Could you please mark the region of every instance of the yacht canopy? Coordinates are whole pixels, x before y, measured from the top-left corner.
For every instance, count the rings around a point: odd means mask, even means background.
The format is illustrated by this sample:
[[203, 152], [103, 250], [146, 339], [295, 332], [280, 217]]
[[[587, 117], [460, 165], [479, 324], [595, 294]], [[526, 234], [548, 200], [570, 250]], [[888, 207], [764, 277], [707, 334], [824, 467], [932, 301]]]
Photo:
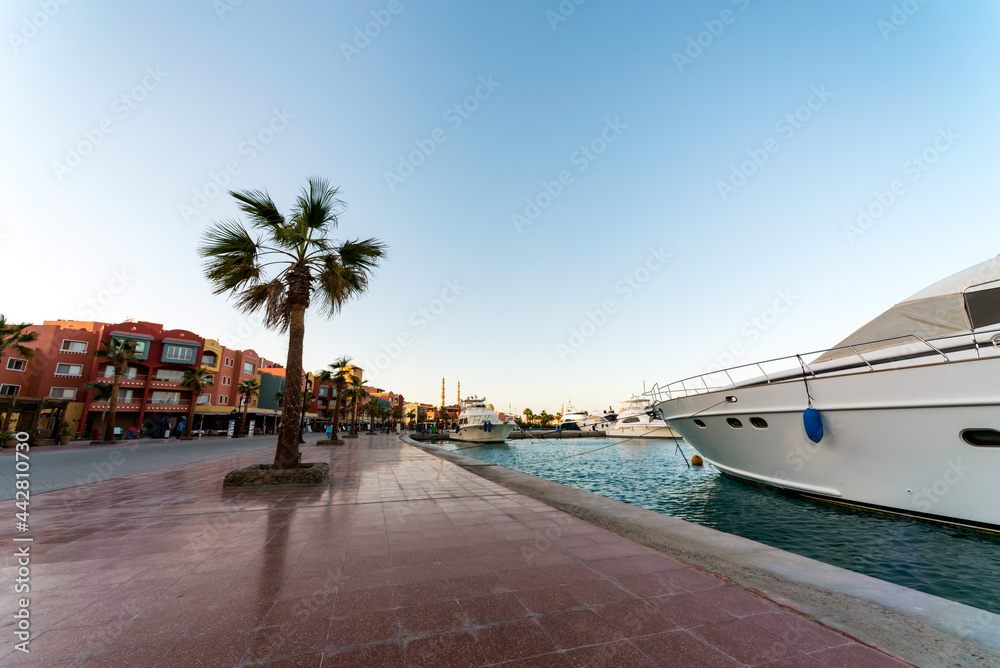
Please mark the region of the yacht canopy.
[[[935, 283], [882, 313], [836, 345], [837, 348], [908, 335], [916, 335], [926, 339], [959, 333], [1000, 323], [1000, 255], [994, 258], [966, 269]], [[849, 349], [826, 352], [814, 361], [821, 362], [854, 354]], [[898, 342], [865, 346], [865, 351], [898, 345]]]

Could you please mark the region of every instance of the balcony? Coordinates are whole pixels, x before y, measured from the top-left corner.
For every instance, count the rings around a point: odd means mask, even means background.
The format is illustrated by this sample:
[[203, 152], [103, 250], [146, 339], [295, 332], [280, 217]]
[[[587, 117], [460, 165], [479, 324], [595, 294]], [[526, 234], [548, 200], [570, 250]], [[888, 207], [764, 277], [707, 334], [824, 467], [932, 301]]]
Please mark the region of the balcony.
[[[120, 378], [120, 387], [138, 387], [144, 385], [147, 377], [146, 375], [136, 375], [132, 376], [124, 376]], [[114, 376], [98, 375], [95, 382], [101, 382], [112, 383], [114, 380]]]
[[165, 400], [146, 399], [147, 410], [187, 410], [191, 403], [191, 399]]
[[150, 388], [157, 389], [180, 389], [180, 381], [158, 380], [154, 378], [154, 379], [150, 381]]
[[[130, 402], [118, 402], [116, 406], [116, 411], [138, 411], [141, 407], [141, 401], [138, 400], [134, 400]], [[110, 409], [110, 403], [106, 402], [90, 402], [88, 409], [90, 411], [102, 411]]]

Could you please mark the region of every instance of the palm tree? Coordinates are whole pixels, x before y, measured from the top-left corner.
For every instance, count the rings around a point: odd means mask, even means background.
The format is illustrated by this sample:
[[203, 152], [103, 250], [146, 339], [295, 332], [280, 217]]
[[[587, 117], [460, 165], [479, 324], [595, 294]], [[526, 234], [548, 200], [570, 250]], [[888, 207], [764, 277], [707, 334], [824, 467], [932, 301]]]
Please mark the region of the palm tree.
[[411, 408], [406, 414], [407, 421], [409, 422], [411, 428], [413, 428], [415, 422], [417, 417], [417, 411]]
[[112, 395], [112, 384], [105, 382], [92, 382], [84, 385], [84, 390], [91, 390], [91, 395], [90, 402], [104, 403], [105, 405], [102, 412], [99, 424], [104, 425], [105, 416], [107, 411], [107, 405]]
[[396, 423], [401, 422], [403, 418], [403, 409], [401, 406], [397, 405], [393, 406], [389, 412], [389, 416], [391, 420], [390, 426], [394, 430]]
[[238, 387], [238, 392], [242, 399], [244, 407], [244, 412], [241, 427], [241, 435], [246, 434], [246, 426], [248, 411], [252, 399], [258, 395], [260, 390], [260, 381], [256, 378], [251, 378], [241, 382]]
[[360, 404], [367, 400], [369, 395], [361, 380], [355, 376], [351, 376], [343, 393], [345, 398], [351, 401], [351, 405], [353, 414], [351, 434], [357, 435], [357, 422]]
[[523, 412], [525, 418], [528, 423], [529, 427], [533, 424], [534, 413], [531, 408], [526, 408]]
[[205, 272], [216, 294], [228, 293], [235, 298], [238, 308], [247, 313], [263, 313], [265, 326], [289, 335], [285, 377], [294, 382], [286, 383], [281, 426], [274, 461], [274, 469], [285, 469], [298, 467], [298, 428], [302, 399], [298, 379], [302, 377], [302, 362], [306, 311], [315, 297], [327, 318], [337, 314], [347, 301], [366, 292], [374, 270], [386, 255], [386, 246], [375, 238], [337, 242], [326, 236], [338, 223], [344, 204], [337, 197], [339, 190], [324, 179], [310, 178], [297, 199], [289, 218], [284, 218], [266, 191], [230, 191], [254, 229], [264, 232], [266, 238], [254, 237], [240, 222], [231, 220], [214, 223], [208, 230], [198, 252], [205, 260]]
[[33, 348], [29, 348], [25, 344], [35, 342], [38, 336], [37, 332], [29, 332], [25, 331], [32, 324], [28, 323], [17, 324], [7, 323], [4, 315], [0, 314], [0, 359], [2, 359], [4, 352], [9, 348], [21, 358], [30, 359], [34, 357], [36, 352]]
[[187, 422], [187, 438], [192, 438], [191, 435], [194, 429], [194, 418], [198, 399], [199, 399], [205, 389], [214, 385], [214, 378], [209, 382], [208, 376], [210, 376], [208, 367], [203, 366], [199, 368], [185, 370], [181, 381], [178, 386], [191, 392], [191, 400]]
[[376, 418], [380, 416], [381, 412], [381, 403], [374, 399], [370, 399], [361, 409], [364, 413], [368, 415], [371, 423], [371, 433], [375, 433]]
[[114, 435], [113, 430], [116, 417], [117, 404], [121, 378], [127, 370], [129, 361], [135, 359], [137, 348], [134, 340], [111, 338], [103, 344], [96, 354], [98, 358], [107, 358], [112, 364], [114, 371], [111, 394], [105, 430], [101, 439], [105, 441], [113, 440]]
[[332, 372], [332, 378], [336, 394], [332, 434], [335, 441], [339, 432], [339, 423], [342, 405], [342, 396], [348, 383], [348, 378], [353, 378], [350, 367], [351, 357], [343, 356], [328, 366]]
[[544, 409], [538, 417], [543, 427], [548, 425], [547, 424], [554, 419], [554, 416], [547, 413]]

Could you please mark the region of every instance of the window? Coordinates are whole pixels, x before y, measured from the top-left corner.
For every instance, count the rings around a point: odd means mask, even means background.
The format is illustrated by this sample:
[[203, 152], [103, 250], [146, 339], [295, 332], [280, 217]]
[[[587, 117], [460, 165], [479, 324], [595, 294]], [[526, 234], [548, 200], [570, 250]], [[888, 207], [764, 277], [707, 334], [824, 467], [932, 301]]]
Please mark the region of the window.
[[636, 417], [629, 417], [622, 420], [623, 424], [632, 423], [636, 423], [640, 422], [640, 418]]
[[231, 377], [226, 376], [222, 378], [222, 385], [225, 386], [230, 386], [231, 384]]
[[1000, 447], [1000, 431], [993, 429], [977, 428], [979, 429], [966, 429], [961, 432], [961, 437], [964, 442], [972, 446], [981, 447]]
[[134, 399], [134, 390], [129, 388], [120, 388], [118, 394], [117, 402], [126, 404], [132, 403]]
[[325, 386], [319, 388], [319, 392], [318, 396], [321, 397], [327, 397], [328, 392], [328, 388]]
[[0, 384], [0, 395], [14, 396], [19, 394], [20, 385]]
[[220, 397], [220, 401], [219, 403], [223, 405], [228, 405], [228, 401], [229, 397], [225, 395], [224, 395]]
[[180, 393], [179, 392], [159, 391], [154, 391], [152, 394], [151, 403], [156, 404], [176, 404], [180, 403], [179, 397]]
[[60, 363], [62, 364], [57, 364], [55, 374], [57, 375], [78, 376], [82, 375], [83, 365]]
[[253, 363], [247, 362], [243, 366], [243, 373], [251, 376], [254, 372], [254, 367]]
[[8, 359], [6, 368], [7, 370], [20, 371], [24, 371], [26, 364], [26, 360], [12, 357]]
[[[114, 378], [114, 368], [112, 365], [108, 365], [98, 373], [98, 377], [109, 378]], [[121, 377], [124, 379], [136, 379], [138, 374], [138, 367], [128, 367], [125, 372]]]
[[769, 426], [765, 419], [758, 417], [750, 417], [750, 424], [754, 427], [760, 429], [765, 429]]
[[211, 367], [216, 365], [217, 360], [217, 356], [213, 353], [203, 353], [201, 360], [202, 365]]
[[214, 374], [209, 374], [204, 376], [204, 380], [206, 384], [210, 386], [215, 384], [214, 383]]
[[158, 369], [154, 380], [172, 382], [182, 382], [184, 373], [182, 370], [170, 369]]
[[205, 393], [200, 395], [197, 402], [198, 405], [209, 404], [211, 403], [211, 393]]
[[191, 362], [194, 358], [195, 349], [185, 346], [166, 344], [164, 347], [164, 360], [183, 362]]
[[705, 422], [700, 419], [694, 419], [694, 424], [700, 428], [706, 428], [706, 426]]
[[77, 388], [60, 388], [54, 387], [50, 389], [50, 397], [66, 399], [75, 399], [77, 392]]
[[234, 365], [234, 359], [230, 357], [227, 357], [225, 361], [225, 366], [228, 367], [233, 367]]
[[63, 340], [60, 349], [61, 352], [83, 353], [87, 352], [87, 342], [68, 340]]
[[145, 354], [147, 342], [140, 340], [133, 340], [134, 348], [136, 356], [141, 356]]
[[727, 422], [732, 428], [737, 429], [744, 427], [742, 423], [739, 419], [730, 417], [731, 418], [727, 418]]

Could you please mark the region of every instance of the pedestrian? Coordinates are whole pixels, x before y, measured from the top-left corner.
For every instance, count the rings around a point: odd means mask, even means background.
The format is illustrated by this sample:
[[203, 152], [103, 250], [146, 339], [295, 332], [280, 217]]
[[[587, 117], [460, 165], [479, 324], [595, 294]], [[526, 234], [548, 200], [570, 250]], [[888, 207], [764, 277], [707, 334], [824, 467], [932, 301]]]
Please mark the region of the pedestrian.
[[178, 424], [176, 429], [177, 433], [177, 439], [182, 439], [185, 427], [185, 421], [181, 420]]

